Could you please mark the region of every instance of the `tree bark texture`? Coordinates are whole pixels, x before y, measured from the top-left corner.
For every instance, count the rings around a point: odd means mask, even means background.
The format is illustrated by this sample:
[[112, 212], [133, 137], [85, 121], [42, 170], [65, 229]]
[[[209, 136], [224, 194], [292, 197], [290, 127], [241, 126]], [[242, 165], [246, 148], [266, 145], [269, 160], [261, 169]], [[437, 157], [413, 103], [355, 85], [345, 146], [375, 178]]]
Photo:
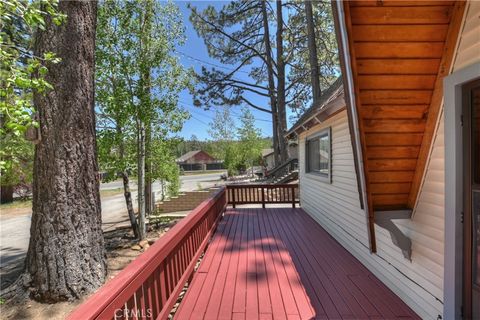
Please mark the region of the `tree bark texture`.
[[143, 240], [146, 236], [146, 227], [145, 204], [145, 126], [143, 122], [139, 121], [138, 129], [137, 148], [138, 152], [137, 167], [137, 176], [138, 198], [138, 206], [139, 210], [138, 217], [139, 240]]
[[132, 198], [129, 183], [129, 178], [127, 172], [122, 172], [122, 176], [124, 189], [124, 195], [125, 199], [130, 222], [134, 233], [135, 238], [139, 239], [139, 234], [138, 225], [135, 214], [133, 206]]
[[282, 1], [277, 0], [276, 6], [277, 29], [276, 34], [277, 70], [277, 102], [278, 124], [277, 124], [280, 158], [282, 164], [286, 161], [288, 157], [286, 140], [284, 136], [287, 128], [286, 115], [286, 103], [285, 80], [285, 65], [283, 49], [283, 24]]
[[313, 98], [314, 104], [320, 98], [321, 94], [320, 80], [318, 59], [316, 41], [314, 20], [313, 17], [313, 6], [311, 0], [305, 0], [305, 13], [307, 25], [307, 34], [309, 54], [309, 58], [311, 73], [311, 78]]
[[146, 127], [146, 131], [145, 154], [145, 208], [145, 212], [146, 216], [150, 216], [152, 212], [153, 207], [152, 198], [152, 183], [151, 170], [152, 166], [151, 157], [151, 145], [152, 141], [151, 133], [152, 135], [150, 122]]
[[272, 120], [272, 135], [274, 154], [274, 160], [275, 166], [280, 165], [280, 151], [279, 147], [278, 124], [278, 118], [277, 105], [276, 92], [274, 78], [274, 69], [272, 55], [272, 51], [270, 41], [270, 37], [268, 17], [266, 5], [265, 1], [261, 1], [262, 15], [262, 19], [264, 31], [264, 40], [266, 55], [267, 67], [268, 81], [268, 85], [270, 100]]
[[36, 145], [34, 162], [33, 205], [29, 247], [26, 260], [26, 275], [29, 279], [33, 297], [38, 300], [51, 303], [75, 299], [94, 290], [103, 284], [107, 272], [101, 221], [101, 213], [95, 130], [94, 97], [94, 58], [97, 3], [93, 1], [61, 1], [58, 8], [68, 16], [67, 20], [59, 27], [48, 20], [44, 31], [39, 30], [35, 41], [35, 54], [42, 57], [45, 52], [54, 52], [62, 59], [61, 63], [50, 65], [46, 80], [55, 88], [44, 94], [34, 93], [34, 102], [38, 111], [41, 136], [41, 141]]
[[150, 89], [151, 83], [151, 69], [148, 58], [149, 54], [152, 25], [152, 0], [145, 1], [145, 7], [142, 15], [141, 24], [140, 45], [141, 49], [140, 66], [140, 79], [138, 115], [137, 123], [138, 131], [138, 143], [137, 147], [138, 157], [137, 169], [138, 173], [138, 179], [137, 183], [138, 189], [138, 202], [139, 212], [138, 216], [139, 232], [139, 239], [142, 240], [146, 237], [146, 190], [147, 190], [145, 173], [146, 167], [146, 145], [147, 141], [146, 134], [146, 127], [150, 126], [151, 118], [151, 93]]
[[11, 186], [0, 186], [0, 192], [1, 196], [0, 199], [0, 203], [4, 204], [5, 203], [9, 203], [13, 202], [13, 199], [14, 187], [10, 185]]

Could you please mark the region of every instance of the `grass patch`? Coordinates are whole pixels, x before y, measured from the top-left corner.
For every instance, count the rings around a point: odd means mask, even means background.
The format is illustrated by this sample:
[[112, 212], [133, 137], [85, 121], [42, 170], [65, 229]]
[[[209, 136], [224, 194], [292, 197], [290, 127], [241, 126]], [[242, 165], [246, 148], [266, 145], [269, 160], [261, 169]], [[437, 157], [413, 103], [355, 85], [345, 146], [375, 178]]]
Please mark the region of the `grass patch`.
[[32, 206], [32, 200], [30, 199], [26, 199], [28, 200], [14, 200], [14, 201], [10, 203], [0, 204], [0, 209], [6, 209], [25, 208], [31, 208]]
[[100, 190], [100, 193], [101, 197], [107, 197], [116, 195], [121, 194], [125, 191], [124, 190], [123, 188], [115, 188], [117, 189], [112, 189]]

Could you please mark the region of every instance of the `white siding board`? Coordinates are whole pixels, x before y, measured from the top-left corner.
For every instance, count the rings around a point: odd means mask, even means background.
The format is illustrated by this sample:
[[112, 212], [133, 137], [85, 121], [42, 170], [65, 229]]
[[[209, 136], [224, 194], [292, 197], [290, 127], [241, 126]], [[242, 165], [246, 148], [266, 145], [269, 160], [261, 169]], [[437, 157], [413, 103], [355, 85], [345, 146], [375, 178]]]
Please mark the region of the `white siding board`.
[[480, 1], [469, 1], [468, 4], [465, 21], [461, 35], [453, 70], [458, 70], [474, 63], [480, 61]]

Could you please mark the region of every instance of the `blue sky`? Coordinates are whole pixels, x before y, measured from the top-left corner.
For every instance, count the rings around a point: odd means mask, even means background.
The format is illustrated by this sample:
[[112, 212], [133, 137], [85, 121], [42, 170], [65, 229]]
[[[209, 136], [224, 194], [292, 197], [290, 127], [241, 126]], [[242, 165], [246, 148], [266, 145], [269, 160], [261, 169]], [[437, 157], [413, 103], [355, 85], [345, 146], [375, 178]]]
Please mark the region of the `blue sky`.
[[[186, 29], [186, 35], [187, 39], [185, 45], [177, 50], [182, 53], [180, 56], [182, 64], [187, 67], [193, 67], [195, 71], [200, 72], [202, 66], [211, 67], [209, 63], [217, 65], [221, 65], [217, 60], [209, 58], [206, 47], [202, 38], [198, 37], [195, 30], [189, 20], [190, 10], [187, 8], [188, 2], [200, 9], [205, 8], [209, 5], [213, 5], [219, 9], [228, 2], [226, 1], [175, 1], [181, 11]], [[188, 140], [194, 133], [200, 140], [208, 139], [208, 126], [215, 114], [215, 109], [207, 110], [193, 106], [193, 99], [187, 90], [181, 93], [179, 104], [191, 113], [191, 118], [185, 123], [180, 135]], [[256, 119], [256, 126], [261, 129], [263, 136], [271, 136], [272, 131], [271, 116], [267, 113], [255, 110], [250, 108]], [[248, 96], [254, 103], [268, 107], [267, 100], [259, 97]], [[241, 106], [234, 106], [231, 110], [233, 117], [238, 119], [240, 112]], [[225, 65], [227, 69], [233, 66]], [[240, 73], [237, 77], [241, 77]]]

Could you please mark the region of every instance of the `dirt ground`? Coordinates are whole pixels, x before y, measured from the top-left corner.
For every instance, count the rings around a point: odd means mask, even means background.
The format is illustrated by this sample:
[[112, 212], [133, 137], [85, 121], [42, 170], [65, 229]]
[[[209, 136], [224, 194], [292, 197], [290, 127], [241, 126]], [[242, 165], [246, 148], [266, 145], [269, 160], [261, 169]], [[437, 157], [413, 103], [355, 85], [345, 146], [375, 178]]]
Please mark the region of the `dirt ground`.
[[[88, 298], [87, 296], [81, 300], [72, 302], [66, 302], [54, 304], [44, 304], [29, 299], [25, 301], [16, 303], [2, 302], [0, 305], [0, 319], [4, 320], [15, 319], [50, 320], [61, 319], [65, 319], [72, 310]], [[133, 237], [132, 231], [127, 228], [118, 228], [118, 229], [104, 233], [106, 246], [108, 271], [107, 281], [111, 279], [130, 263], [133, 260], [148, 248], [142, 248]], [[169, 218], [165, 217], [156, 224], [149, 226], [147, 235], [147, 239], [150, 245], [159, 238], [181, 219], [179, 218]], [[0, 279], [3, 281], [8, 281], [13, 282], [13, 279]]]

